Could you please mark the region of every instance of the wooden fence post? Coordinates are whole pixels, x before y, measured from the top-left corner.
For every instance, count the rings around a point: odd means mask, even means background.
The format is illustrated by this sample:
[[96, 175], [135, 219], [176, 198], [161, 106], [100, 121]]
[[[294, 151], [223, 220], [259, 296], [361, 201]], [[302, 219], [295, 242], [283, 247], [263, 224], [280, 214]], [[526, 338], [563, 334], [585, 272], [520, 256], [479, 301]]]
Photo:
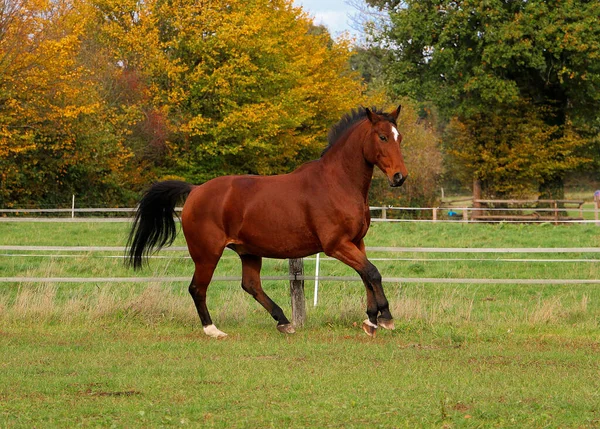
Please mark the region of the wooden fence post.
[[292, 325], [299, 327], [303, 325], [306, 319], [305, 293], [304, 292], [304, 280], [299, 280], [295, 278], [304, 275], [303, 259], [289, 259], [289, 271], [290, 277], [294, 277], [294, 279], [290, 279], [290, 289], [292, 312]]
[[477, 217], [481, 215], [481, 211], [479, 210], [481, 207], [481, 203], [480, 201], [482, 197], [482, 192], [481, 181], [476, 178], [473, 181], [473, 205], [474, 209], [472, 213], [471, 219], [473, 220], [477, 219]]

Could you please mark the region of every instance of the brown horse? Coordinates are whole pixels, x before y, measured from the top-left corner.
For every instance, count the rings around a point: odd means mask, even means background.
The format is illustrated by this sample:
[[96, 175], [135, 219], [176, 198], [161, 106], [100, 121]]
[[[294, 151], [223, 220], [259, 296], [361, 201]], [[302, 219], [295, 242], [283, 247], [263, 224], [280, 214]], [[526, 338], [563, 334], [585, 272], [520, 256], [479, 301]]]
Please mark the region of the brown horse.
[[178, 181], [159, 182], [150, 187], [140, 202], [128, 243], [129, 263], [139, 269], [150, 251], [172, 243], [175, 237], [174, 207], [182, 197], [187, 196], [181, 216], [182, 227], [195, 270], [189, 289], [206, 334], [212, 337], [226, 336], [213, 323], [206, 305], [206, 292], [223, 250], [228, 247], [238, 253], [242, 262], [242, 288], [256, 299], [277, 322], [278, 331], [293, 334], [294, 329], [280, 307], [269, 298], [261, 287], [260, 272], [263, 258], [300, 258], [322, 252], [339, 260], [356, 270], [362, 279], [366, 288], [368, 317], [361, 326], [368, 335], [374, 335], [378, 325], [388, 329], [395, 328], [378, 269], [367, 259], [363, 239], [370, 225], [368, 193], [375, 164], [386, 175], [391, 186], [401, 186], [408, 175], [400, 148], [401, 136], [396, 127], [400, 106], [390, 114], [362, 108], [345, 115], [329, 132], [329, 144], [318, 160], [306, 163], [291, 173], [273, 176], [223, 176], [197, 186]]

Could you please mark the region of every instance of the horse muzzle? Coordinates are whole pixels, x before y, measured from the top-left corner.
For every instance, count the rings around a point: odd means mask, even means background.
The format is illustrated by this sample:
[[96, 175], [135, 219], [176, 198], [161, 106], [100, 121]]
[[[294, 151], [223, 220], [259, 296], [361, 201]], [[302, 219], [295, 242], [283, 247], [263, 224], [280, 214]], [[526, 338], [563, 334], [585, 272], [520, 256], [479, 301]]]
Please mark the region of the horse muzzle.
[[399, 172], [394, 174], [394, 176], [390, 179], [388, 179], [391, 187], [398, 187], [402, 185], [408, 176], [408, 173], [405, 177]]

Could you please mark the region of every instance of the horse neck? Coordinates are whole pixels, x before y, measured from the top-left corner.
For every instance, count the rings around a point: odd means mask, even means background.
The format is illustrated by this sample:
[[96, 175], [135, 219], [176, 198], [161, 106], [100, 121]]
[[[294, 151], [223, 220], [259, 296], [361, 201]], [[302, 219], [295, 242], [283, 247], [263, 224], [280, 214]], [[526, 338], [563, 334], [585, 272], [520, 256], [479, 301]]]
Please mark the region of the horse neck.
[[328, 179], [338, 182], [348, 191], [354, 190], [359, 192], [365, 202], [367, 201], [368, 193], [372, 178], [374, 166], [367, 161], [364, 157], [363, 150], [363, 144], [367, 137], [359, 122], [339, 139], [323, 156], [321, 160], [325, 170]]

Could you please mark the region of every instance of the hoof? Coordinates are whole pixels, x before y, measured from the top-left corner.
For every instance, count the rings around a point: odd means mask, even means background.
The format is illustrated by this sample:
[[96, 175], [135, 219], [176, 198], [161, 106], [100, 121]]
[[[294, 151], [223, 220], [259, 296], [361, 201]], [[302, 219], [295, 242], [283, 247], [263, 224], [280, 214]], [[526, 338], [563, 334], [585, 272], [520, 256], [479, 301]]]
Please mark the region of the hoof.
[[227, 334], [221, 331], [213, 324], [212, 325], [204, 326], [203, 329], [204, 333], [208, 336], [214, 338], [223, 338], [227, 336]]
[[372, 323], [367, 319], [362, 323], [362, 328], [364, 332], [368, 335], [375, 338], [376, 334], [377, 326]]
[[394, 330], [395, 328], [394, 320], [392, 319], [388, 319], [378, 318], [378, 326], [380, 326], [388, 330]]
[[288, 334], [292, 334], [295, 333], [295, 330], [292, 324], [290, 323], [287, 324], [277, 325], [277, 330], [282, 333]]

